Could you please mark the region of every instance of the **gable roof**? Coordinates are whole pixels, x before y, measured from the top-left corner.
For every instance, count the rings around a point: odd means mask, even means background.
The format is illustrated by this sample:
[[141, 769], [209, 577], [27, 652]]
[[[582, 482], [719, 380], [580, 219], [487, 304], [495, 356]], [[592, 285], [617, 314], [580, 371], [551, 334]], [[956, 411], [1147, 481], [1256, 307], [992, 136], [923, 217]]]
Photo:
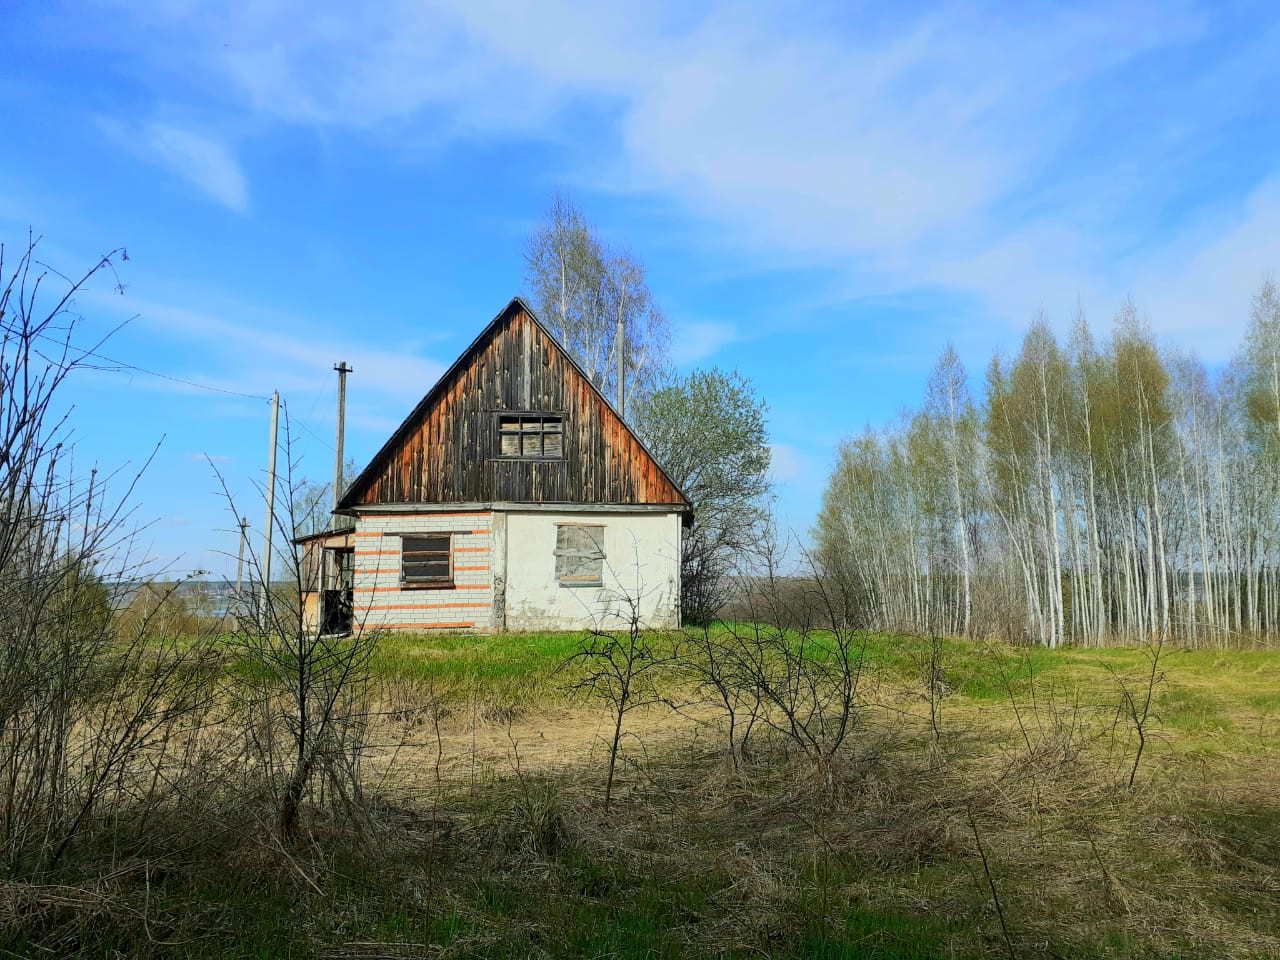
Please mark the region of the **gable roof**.
[[[638, 455], [646, 461], [645, 472], [656, 473], [675, 498], [669, 505], [691, 513], [692, 507], [688, 498], [569, 352], [520, 297], [515, 297], [490, 322], [438, 380], [389, 438], [343, 494], [336, 509], [344, 513], [363, 503], [370, 503], [364, 496], [368, 490], [391, 465], [392, 458], [405, 447], [448, 394], [457, 379], [464, 375], [509, 323], [522, 315], [586, 388], [592, 399], [621, 430]], [[473, 456], [480, 455], [478, 451], [467, 451]], [[454, 457], [460, 456], [462, 451], [456, 451]]]

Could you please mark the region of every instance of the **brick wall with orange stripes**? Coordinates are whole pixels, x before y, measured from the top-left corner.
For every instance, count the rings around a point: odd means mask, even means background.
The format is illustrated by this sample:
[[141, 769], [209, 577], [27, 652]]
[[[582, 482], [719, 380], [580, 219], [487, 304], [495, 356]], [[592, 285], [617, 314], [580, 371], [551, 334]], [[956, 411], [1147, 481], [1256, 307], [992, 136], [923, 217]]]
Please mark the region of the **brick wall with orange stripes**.
[[[354, 622], [363, 628], [468, 630], [491, 628], [493, 607], [492, 536], [492, 513], [440, 511], [408, 514], [360, 515], [354, 536]], [[401, 536], [427, 533], [452, 533], [453, 589], [406, 587], [401, 584]]]

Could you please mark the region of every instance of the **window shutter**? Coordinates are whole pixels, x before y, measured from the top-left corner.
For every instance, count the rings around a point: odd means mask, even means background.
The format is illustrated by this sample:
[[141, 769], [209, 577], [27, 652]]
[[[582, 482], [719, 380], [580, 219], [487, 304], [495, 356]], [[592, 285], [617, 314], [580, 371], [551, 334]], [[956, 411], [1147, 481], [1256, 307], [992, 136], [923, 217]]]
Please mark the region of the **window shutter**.
[[450, 585], [452, 581], [451, 548], [451, 534], [438, 535], [402, 536], [401, 578], [404, 585]]
[[504, 458], [525, 459], [563, 459], [563, 416], [550, 414], [503, 414], [497, 418], [499, 438], [499, 455]]
[[603, 545], [604, 526], [595, 525], [578, 525], [562, 524], [557, 526], [556, 559], [556, 580], [562, 584], [581, 585], [602, 585], [603, 563], [605, 556]]

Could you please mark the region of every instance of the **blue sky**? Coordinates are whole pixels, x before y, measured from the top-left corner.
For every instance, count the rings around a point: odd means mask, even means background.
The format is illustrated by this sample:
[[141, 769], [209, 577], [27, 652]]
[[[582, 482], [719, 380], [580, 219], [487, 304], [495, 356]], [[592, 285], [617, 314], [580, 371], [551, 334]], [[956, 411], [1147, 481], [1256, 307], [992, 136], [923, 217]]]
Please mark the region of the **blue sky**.
[[[45, 261], [71, 272], [116, 246], [128, 248], [120, 296], [104, 281], [79, 298], [84, 338], [133, 317], [103, 352], [134, 365], [236, 393], [285, 396], [304, 475], [331, 475], [336, 360], [351, 363], [347, 449], [362, 465], [432, 382], [522, 284], [522, 246], [557, 188], [573, 196], [606, 237], [640, 256], [674, 329], [678, 365], [738, 368], [768, 401], [782, 521], [807, 533], [839, 439], [918, 401], [934, 358], [952, 340], [977, 382], [993, 350], [1014, 350], [1027, 322], [1042, 310], [1062, 327], [1080, 303], [1101, 333], [1123, 298], [1131, 295], [1163, 341], [1221, 364], [1238, 345], [1258, 281], [1280, 264], [1280, 13], [1270, 4], [808, 4], [625, 5], [384, 2], [363, 11], [323, 2], [10, 2], [0, 5], [0, 108], [8, 135], [0, 159], [0, 236], [12, 250], [34, 229]], [[135, 373], [83, 372], [72, 383], [79, 460], [127, 470], [161, 445], [134, 496], [143, 553], [174, 570], [225, 569], [234, 526], [204, 455], [214, 458], [256, 529], [263, 521], [251, 484], [265, 472], [267, 404]]]

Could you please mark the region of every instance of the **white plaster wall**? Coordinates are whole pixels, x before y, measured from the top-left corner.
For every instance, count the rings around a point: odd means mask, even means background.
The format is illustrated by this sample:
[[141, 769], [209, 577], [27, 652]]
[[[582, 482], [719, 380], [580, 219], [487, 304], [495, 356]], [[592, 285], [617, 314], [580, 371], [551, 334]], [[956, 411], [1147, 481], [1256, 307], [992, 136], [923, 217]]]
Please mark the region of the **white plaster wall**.
[[[614, 628], [630, 619], [628, 598], [638, 598], [641, 625], [651, 628], [678, 628], [680, 513], [558, 512], [507, 513], [505, 564], [505, 626], [510, 630]], [[555, 579], [556, 528], [559, 523], [603, 524], [605, 560], [601, 587], [561, 586]]]

